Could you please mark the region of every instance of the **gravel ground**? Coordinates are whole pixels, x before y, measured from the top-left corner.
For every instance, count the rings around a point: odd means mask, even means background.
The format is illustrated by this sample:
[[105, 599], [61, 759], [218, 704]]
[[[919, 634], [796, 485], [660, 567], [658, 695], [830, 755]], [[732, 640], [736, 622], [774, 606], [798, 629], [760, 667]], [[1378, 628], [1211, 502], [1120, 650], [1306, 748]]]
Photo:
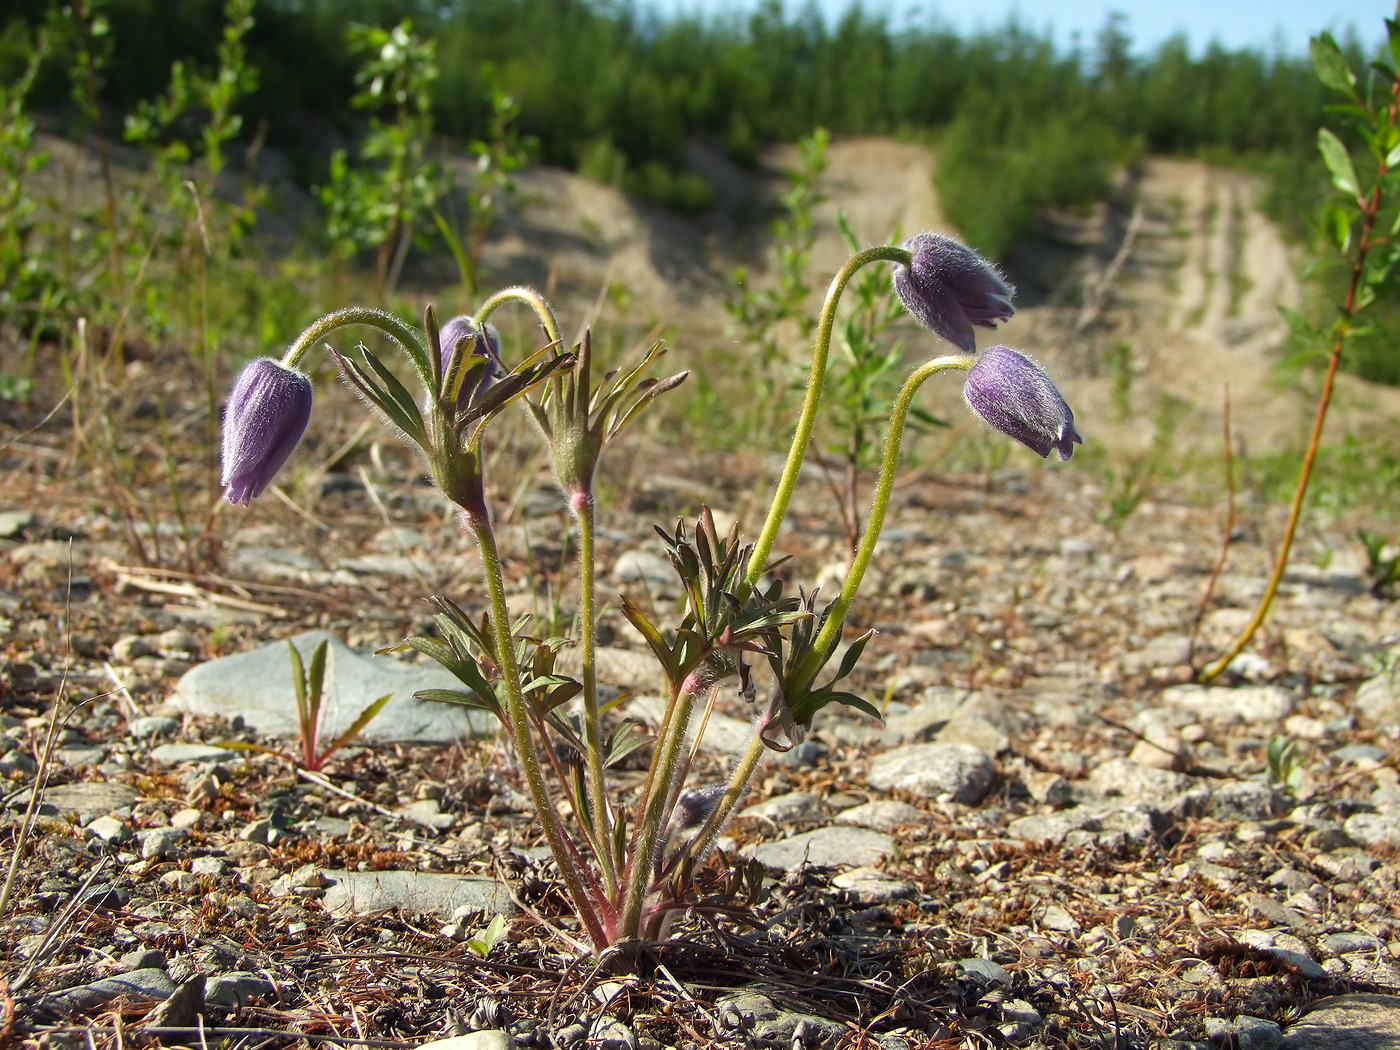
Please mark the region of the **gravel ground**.
[[[663, 945], [633, 947], [599, 963], [578, 953], [519, 781], [495, 737], [465, 733], [451, 742], [402, 739], [397, 718], [311, 775], [272, 753], [212, 747], [229, 739], [285, 749], [252, 709], [201, 713], [199, 680], [228, 679], [217, 660], [314, 627], [371, 650], [425, 626], [423, 594], [445, 589], [470, 607], [474, 554], [435, 498], [405, 470], [371, 474], [373, 499], [357, 478], [327, 472], [301, 510], [271, 499], [249, 512], [226, 510], [196, 548], [168, 541], [165, 569], [139, 568], [121, 518], [49, 477], [52, 457], [12, 446], [0, 517], [4, 813], [11, 852], [52, 726], [54, 747], [0, 937], [4, 953], [5, 1039], [28, 1045], [192, 1045], [193, 1028], [240, 1046], [327, 1041], [398, 1047], [473, 1032], [471, 1046], [1268, 1046], [1299, 1045], [1330, 1016], [1393, 1041], [1400, 980], [1400, 697], [1392, 673], [1400, 653], [1400, 607], [1375, 597], [1340, 539], [1328, 567], [1294, 567], [1266, 633], [1225, 685], [1192, 684], [1192, 623], [1199, 664], [1235, 629], [1261, 587], [1275, 513], [1246, 507], [1210, 602], [1200, 605], [1219, 547], [1220, 512], [1158, 498], [1116, 532], [1095, 521], [1103, 493], [1076, 465], [974, 476], [910, 476], [850, 629], [878, 628], [856, 685], [887, 711], [884, 725], [827, 711], [803, 745], [767, 766], [710, 877], [764, 867], [762, 889], [726, 896], [738, 917], [695, 911]], [[617, 589], [669, 608], [669, 581], [645, 572], [658, 548], [621, 510], [668, 521], [701, 505], [749, 516], [745, 494], [765, 468], [740, 461], [710, 483], [681, 483], [683, 454], [667, 449], [676, 477], [624, 470], [636, 482], [613, 498], [604, 553]], [[545, 489], [523, 486], [502, 529], [516, 606], [547, 611], [556, 594], [566, 523]], [[819, 577], [839, 557], [840, 523], [811, 484], [781, 545], [794, 581]], [[644, 694], [651, 680], [637, 640], [614, 614], [604, 626], [611, 684]], [[711, 730], [700, 776], [720, 775], [730, 730], [748, 716], [734, 698]], [[1265, 747], [1280, 732], [1298, 743], [1292, 783], [1269, 784]], [[287, 658], [280, 640], [231, 679], [269, 684]], [[476, 943], [494, 913], [509, 917], [498, 943]], [[1298, 1019], [1318, 1000], [1339, 1008]], [[346, 656], [341, 691], [359, 674]]]

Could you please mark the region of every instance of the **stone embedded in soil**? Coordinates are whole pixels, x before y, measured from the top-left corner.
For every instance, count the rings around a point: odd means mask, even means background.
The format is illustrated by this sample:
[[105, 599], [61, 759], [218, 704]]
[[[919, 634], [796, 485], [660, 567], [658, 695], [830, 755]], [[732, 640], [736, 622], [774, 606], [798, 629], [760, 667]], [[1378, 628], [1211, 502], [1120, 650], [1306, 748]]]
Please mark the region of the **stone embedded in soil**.
[[752, 855], [768, 867], [791, 870], [807, 865], [844, 868], [878, 864], [881, 859], [894, 853], [893, 841], [888, 835], [866, 828], [844, 827], [825, 827], [777, 841], [765, 842], [752, 849]]
[[833, 819], [835, 823], [884, 830], [889, 830], [900, 824], [923, 824], [929, 819], [924, 812], [900, 800], [875, 800], [840, 811]]
[[1210, 722], [1257, 724], [1278, 724], [1293, 713], [1296, 701], [1292, 693], [1280, 687], [1271, 685], [1232, 687], [1181, 685], [1165, 689], [1161, 695], [1161, 703], [1190, 711]]
[[194, 762], [211, 764], [232, 763], [242, 762], [244, 756], [235, 750], [202, 744], [173, 743], [160, 745], [150, 751], [151, 757], [160, 765], [170, 766]]
[[416, 1050], [515, 1050], [516, 1044], [510, 1033], [499, 1029], [485, 1029], [463, 1035], [429, 1041], [419, 1045]]
[[[320, 641], [329, 642], [321, 731], [323, 739], [332, 739], [346, 729], [370, 703], [388, 692], [393, 697], [360, 734], [365, 740], [392, 741], [452, 742], [466, 735], [485, 735], [495, 729], [487, 714], [455, 705], [414, 700], [414, 691], [429, 688], [463, 689], [461, 682], [435, 663], [411, 664], [386, 656], [365, 656], [326, 631], [308, 631], [292, 638], [306, 666]], [[242, 718], [249, 725], [266, 735], [293, 736], [299, 734], [292, 681], [291, 662], [286, 641], [279, 641], [259, 648], [208, 662], [192, 669], [179, 680], [173, 699], [193, 713]]]
[[120, 997], [125, 997], [137, 1001], [163, 1001], [175, 992], [175, 984], [163, 969], [149, 968], [136, 970], [42, 996], [33, 1007], [38, 1014], [67, 1015], [90, 1011]]
[[336, 915], [363, 915], [397, 908], [410, 913], [435, 913], [447, 920], [458, 909], [465, 908], [491, 915], [512, 915], [516, 908], [506, 885], [485, 877], [404, 871], [351, 872], [323, 869], [322, 874], [328, 883], [322, 902], [326, 910]]
[[1283, 1043], [1283, 1035], [1278, 1025], [1267, 1019], [1243, 1015], [1231, 1019], [1207, 1018], [1205, 1022], [1206, 1031], [1211, 1040], [1219, 1045], [1232, 1047], [1238, 1050], [1275, 1050]]
[[919, 891], [912, 882], [892, 876], [880, 869], [872, 867], [859, 867], [839, 874], [832, 881], [833, 886], [852, 895], [858, 904], [867, 906], [884, 904], [896, 900], [916, 897]]
[[870, 764], [866, 779], [873, 786], [882, 790], [902, 789], [936, 800], [945, 796], [968, 805], [975, 805], [985, 797], [995, 778], [995, 771], [991, 760], [983, 751], [966, 744], [931, 743], [906, 745], [876, 756]]
[[83, 782], [47, 787], [40, 798], [42, 802], [53, 807], [61, 813], [76, 812], [82, 825], [86, 826], [99, 817], [114, 813], [132, 806], [139, 797], [138, 792], [124, 784], [105, 782]]
[[1400, 848], [1400, 814], [1356, 813], [1347, 819], [1344, 825], [1345, 834], [1359, 844], [1368, 847]]
[[843, 1024], [813, 1015], [794, 1012], [778, 1006], [768, 996], [746, 991], [723, 996], [715, 1002], [714, 1011], [723, 1030], [732, 1034], [736, 1045], [833, 1047], [849, 1031]]
[[1400, 1044], [1400, 997], [1375, 994], [1349, 994], [1327, 999], [1316, 1005], [1298, 1022], [1291, 1027], [1282, 1043], [1283, 1050], [1391, 1050]]
[[746, 808], [739, 813], [739, 817], [759, 818], [771, 821], [777, 824], [789, 824], [814, 821], [821, 817], [823, 810], [821, 800], [810, 792], [793, 791], [764, 800]]

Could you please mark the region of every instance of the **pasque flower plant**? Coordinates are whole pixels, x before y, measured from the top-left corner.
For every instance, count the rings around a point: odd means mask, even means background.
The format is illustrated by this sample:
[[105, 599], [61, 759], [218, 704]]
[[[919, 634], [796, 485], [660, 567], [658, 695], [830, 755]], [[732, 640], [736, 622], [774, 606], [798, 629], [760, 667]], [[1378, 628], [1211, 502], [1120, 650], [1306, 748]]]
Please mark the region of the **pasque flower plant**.
[[[401, 347], [422, 391], [417, 398], [386, 364], [362, 345], [352, 352], [330, 351], [345, 380], [422, 456], [435, 483], [456, 504], [481, 553], [488, 605], [473, 614], [448, 595], [433, 596], [438, 632], [403, 643], [438, 660], [459, 679], [461, 689], [423, 691], [421, 698], [477, 707], [497, 717], [518, 758], [540, 827], [576, 913], [580, 942], [597, 953], [624, 940], [661, 937], [680, 909], [706, 906], [698, 871], [747, 789], [764, 754], [799, 741], [821, 709], [834, 702], [879, 717], [869, 701], [841, 686], [856, 666], [870, 634], [858, 638], [830, 668], [884, 523], [908, 412], [923, 381], [944, 370], [967, 372], [965, 399], [977, 416], [1042, 455], [1070, 456], [1079, 438], [1069, 409], [1045, 371], [1020, 352], [999, 346], [976, 355], [973, 327], [990, 327], [1012, 316], [1012, 289], [988, 262], [956, 240], [923, 233], [904, 243], [857, 251], [832, 279], [818, 320], [808, 385], [786, 464], [756, 540], [745, 544], [735, 528], [722, 537], [707, 510], [690, 529], [658, 530], [686, 595], [677, 623], [661, 626], [624, 596], [620, 607], [656, 659], [666, 707], [649, 734], [601, 704], [597, 675], [596, 518], [595, 479], [606, 446], [659, 396], [681, 385], [688, 374], [650, 375], [666, 351], [659, 342], [626, 367], [599, 375], [588, 333], [576, 347], [564, 348], [552, 306], [532, 288], [508, 288], [440, 328], [430, 308], [419, 330], [382, 311], [353, 307], [324, 316], [303, 332], [280, 362], [259, 358], [237, 379], [226, 416], [224, 482], [230, 502], [245, 504], [264, 490], [301, 438], [311, 411], [310, 381], [295, 369], [305, 354], [341, 327], [368, 324]], [[820, 410], [824, 375], [842, 290], [862, 266], [894, 263], [894, 291], [918, 321], [961, 352], [928, 359], [913, 369], [893, 403], [872, 509], [839, 594], [823, 605], [812, 591], [789, 596], [767, 570]], [[579, 529], [577, 637], [540, 637], [509, 607], [483, 473], [482, 444], [491, 420], [517, 403], [534, 418]], [[696, 742], [721, 689], [731, 683], [758, 708], [751, 740], [725, 784], [689, 784]], [[506, 305], [525, 306], [539, 321], [543, 341], [511, 368], [489, 317]], [[647, 774], [634, 798], [625, 798], [609, 785], [609, 769], [630, 751], [650, 743]], [[761, 702], [750, 672], [754, 659], [768, 663], [773, 681]], [[579, 648], [578, 675], [565, 672], [559, 653], [573, 643]]]

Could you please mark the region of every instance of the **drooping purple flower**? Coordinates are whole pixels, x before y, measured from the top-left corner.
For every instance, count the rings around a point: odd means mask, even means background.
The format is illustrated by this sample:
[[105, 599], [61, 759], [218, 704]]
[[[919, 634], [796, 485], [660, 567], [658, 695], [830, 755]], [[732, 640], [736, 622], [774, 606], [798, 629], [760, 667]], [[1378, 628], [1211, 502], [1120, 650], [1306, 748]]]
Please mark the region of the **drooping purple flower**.
[[457, 396], [457, 408], [463, 409], [505, 372], [500, 353], [500, 336], [494, 325], [486, 322], [479, 327], [471, 316], [463, 315], [448, 320], [441, 328], [439, 338], [444, 357], [444, 373], [449, 371], [457, 353], [457, 348], [464, 340], [470, 345], [475, 337], [473, 356], [481, 360], [467, 362], [467, 371]]
[[996, 322], [1008, 320], [1015, 312], [1011, 301], [1015, 289], [1004, 280], [993, 265], [971, 248], [946, 236], [925, 232], [910, 238], [902, 246], [912, 253], [911, 265], [895, 265], [893, 279], [896, 292], [904, 306], [928, 329], [968, 354], [975, 350], [974, 325], [994, 329]]
[[969, 407], [987, 423], [1030, 448], [1045, 459], [1053, 449], [1063, 461], [1071, 457], [1074, 444], [1082, 444], [1082, 439], [1075, 428], [1072, 412], [1048, 374], [1030, 358], [1006, 346], [995, 346], [984, 350], [966, 378], [964, 396]]
[[245, 505], [262, 493], [299, 443], [308, 426], [313, 406], [313, 387], [308, 377], [269, 358], [259, 358], [250, 362], [238, 376], [228, 401], [223, 428], [222, 477], [226, 500], [236, 505]]

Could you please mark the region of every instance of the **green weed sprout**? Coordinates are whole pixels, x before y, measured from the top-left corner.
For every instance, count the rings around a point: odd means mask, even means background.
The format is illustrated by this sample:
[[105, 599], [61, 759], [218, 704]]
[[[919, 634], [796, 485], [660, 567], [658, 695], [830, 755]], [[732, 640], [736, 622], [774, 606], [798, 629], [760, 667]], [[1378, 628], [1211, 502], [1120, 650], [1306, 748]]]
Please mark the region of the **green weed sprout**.
[[1273, 735], [1267, 744], [1266, 757], [1269, 782], [1273, 785], [1290, 790], [1296, 791], [1302, 783], [1305, 775], [1297, 741], [1283, 735]]
[[310, 772], [319, 772], [333, 755], [351, 743], [380, 712], [393, 694], [381, 696], [366, 706], [349, 726], [324, 747], [320, 747], [320, 729], [324, 700], [324, 690], [328, 643], [322, 640], [313, 651], [309, 666], [305, 665], [295, 645], [288, 640], [301, 747], [300, 756], [282, 750], [242, 741], [222, 741], [219, 745], [231, 749], [255, 751], [283, 758]]
[[[845, 687], [873, 631], [840, 650], [847, 616], [875, 550], [888, 509], [902, 438], [921, 384], [942, 371], [966, 372], [965, 400], [982, 420], [1041, 454], [1068, 458], [1079, 441], [1072, 414], [1047, 374], [1026, 355], [1003, 346], [976, 352], [972, 326], [990, 327], [1011, 315], [1011, 289], [984, 259], [952, 239], [924, 233], [904, 243], [857, 250], [833, 278], [816, 325], [807, 389], [786, 464], [756, 541], [743, 542], [736, 526], [722, 536], [707, 508], [693, 525], [658, 530], [685, 597], [675, 622], [663, 624], [624, 596], [619, 607], [655, 658], [665, 709], [651, 733], [616, 714], [617, 700], [603, 702], [597, 675], [596, 477], [605, 448], [660, 396], [682, 385], [689, 373], [652, 376], [666, 349], [658, 342], [612, 372], [598, 370], [589, 333], [566, 350], [552, 306], [534, 289], [513, 286], [488, 297], [473, 314], [439, 324], [430, 306], [419, 330], [380, 310], [352, 306], [321, 317], [301, 334], [280, 361], [255, 360], [233, 389], [224, 444], [226, 497], [243, 504], [264, 490], [299, 439], [311, 410], [309, 382], [297, 368], [306, 354], [347, 325], [376, 328], [402, 350], [419, 391], [415, 394], [381, 358], [362, 344], [349, 353], [327, 347], [347, 383], [422, 457], [435, 484], [455, 505], [480, 554], [487, 599], [485, 608], [470, 610], [448, 595], [432, 596], [438, 634], [411, 638], [398, 647], [427, 654], [453, 673], [460, 687], [419, 691], [419, 698], [481, 709], [496, 719], [516, 754], [537, 820], [579, 922], [580, 946], [599, 954], [624, 941], [661, 939], [685, 909], [727, 911], [736, 897], [754, 901], [762, 883], [753, 865], [707, 876], [701, 868], [768, 751], [788, 749], [803, 738], [822, 708], [837, 703], [879, 718], [875, 705]], [[905, 308], [960, 350], [917, 365], [892, 400], [873, 502], [840, 592], [824, 605], [813, 591], [789, 595], [768, 568], [820, 411], [841, 294], [860, 269], [878, 263], [894, 264], [894, 288]], [[483, 443], [495, 417], [518, 409], [530, 414], [546, 444], [552, 470], [579, 528], [577, 638], [548, 635], [548, 622], [510, 610], [487, 492]], [[698, 741], [721, 688], [731, 683], [756, 706], [750, 741], [726, 782], [694, 784], [690, 776]], [[489, 317], [504, 306], [527, 308], [540, 323], [544, 344], [516, 355], [501, 347]], [[610, 771], [625, 755], [649, 743], [648, 770], [633, 798], [623, 798], [610, 783]], [[765, 660], [774, 680], [767, 696], [759, 699], [749, 663]], [[313, 658], [303, 710], [313, 715], [319, 663]], [[578, 645], [578, 674], [566, 673], [560, 651]]]
[[1368, 575], [1370, 579], [1372, 593], [1381, 598], [1393, 599], [1396, 595], [1396, 588], [1400, 581], [1400, 550], [1389, 543], [1383, 535], [1362, 528], [1357, 530], [1357, 537], [1366, 551], [1368, 560]]

